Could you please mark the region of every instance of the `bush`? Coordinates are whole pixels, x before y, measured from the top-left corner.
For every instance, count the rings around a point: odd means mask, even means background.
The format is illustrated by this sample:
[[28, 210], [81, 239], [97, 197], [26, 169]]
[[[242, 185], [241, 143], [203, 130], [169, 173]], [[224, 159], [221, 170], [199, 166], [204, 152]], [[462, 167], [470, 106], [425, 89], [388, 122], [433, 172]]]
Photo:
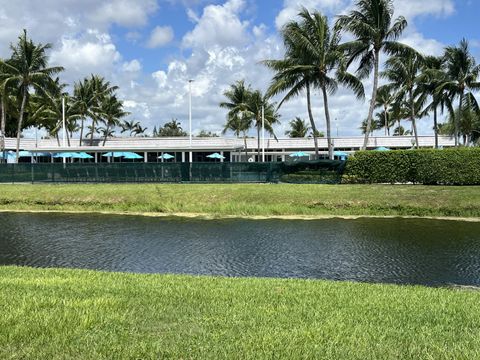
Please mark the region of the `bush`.
[[361, 151], [348, 159], [344, 175], [344, 179], [355, 179], [356, 182], [367, 183], [415, 183], [429, 185], [480, 185], [480, 148], [460, 148], [456, 149], [434, 150], [415, 150], [380, 152], [370, 151]]

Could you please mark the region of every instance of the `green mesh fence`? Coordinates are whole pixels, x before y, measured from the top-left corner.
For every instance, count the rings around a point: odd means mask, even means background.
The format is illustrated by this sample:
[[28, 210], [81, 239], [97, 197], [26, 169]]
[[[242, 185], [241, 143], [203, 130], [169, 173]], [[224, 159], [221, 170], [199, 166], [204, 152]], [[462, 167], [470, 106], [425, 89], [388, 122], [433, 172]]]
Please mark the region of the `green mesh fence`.
[[277, 182], [300, 183], [340, 183], [345, 162], [337, 161], [310, 161], [308, 162], [276, 163], [156, 163], [103, 163], [99, 164], [87, 163], [73, 163], [69, 164], [55, 163], [28, 164], [24, 163], [16, 164], [0, 164], [0, 183], [116, 183], [120, 182], [135, 183], [178, 183], [182, 182], [215, 183], [262, 183]]

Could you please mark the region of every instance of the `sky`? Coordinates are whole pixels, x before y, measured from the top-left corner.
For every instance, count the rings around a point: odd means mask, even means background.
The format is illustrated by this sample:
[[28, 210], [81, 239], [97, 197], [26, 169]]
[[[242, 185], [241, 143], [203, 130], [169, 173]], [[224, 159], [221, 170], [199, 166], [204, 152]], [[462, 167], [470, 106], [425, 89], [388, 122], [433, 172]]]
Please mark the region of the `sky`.
[[[35, 42], [51, 43], [50, 64], [64, 66], [66, 70], [61, 75], [62, 81], [71, 85], [91, 73], [100, 74], [119, 87], [119, 96], [123, 99], [130, 118], [139, 121], [151, 131], [173, 118], [178, 118], [184, 129], [188, 129], [188, 80], [192, 78], [193, 133], [206, 130], [221, 134], [227, 113], [217, 105], [224, 100], [223, 93], [235, 81], [244, 79], [255, 88], [266, 90], [273, 74], [258, 62], [267, 59], [281, 59], [283, 50], [279, 29], [288, 21], [294, 19], [302, 5], [311, 10], [319, 10], [334, 21], [336, 15], [347, 11], [353, 6], [354, 0], [84, 0], [0, 0], [0, 57], [9, 56], [9, 44], [16, 41], [22, 30], [26, 29]], [[480, 11], [480, 0], [395, 0], [395, 14], [406, 16], [409, 25], [401, 40], [426, 54], [440, 55], [444, 47], [457, 44], [463, 37], [469, 40], [474, 54], [480, 63], [480, 33], [475, 21]], [[364, 102], [357, 100], [348, 89], [339, 88], [338, 92], [329, 99], [334, 135], [345, 136], [360, 135], [359, 124], [367, 115], [369, 94]], [[285, 104], [280, 108], [281, 124], [275, 128], [276, 135], [283, 136], [288, 127], [288, 122], [296, 116], [308, 119], [304, 95]], [[324, 113], [320, 93], [314, 92], [313, 109], [318, 129], [325, 131]], [[427, 118], [419, 121], [420, 134], [432, 134], [431, 121]], [[371, 94], [371, 80], [365, 80], [366, 93]]]

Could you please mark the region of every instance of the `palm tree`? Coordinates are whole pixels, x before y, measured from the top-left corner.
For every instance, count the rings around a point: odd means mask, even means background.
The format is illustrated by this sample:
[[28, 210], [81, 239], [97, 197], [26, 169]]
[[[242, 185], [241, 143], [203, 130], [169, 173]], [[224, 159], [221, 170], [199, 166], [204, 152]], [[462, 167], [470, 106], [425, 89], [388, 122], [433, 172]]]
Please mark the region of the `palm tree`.
[[14, 86], [18, 89], [21, 100], [20, 110], [17, 129], [16, 162], [18, 162], [19, 156], [20, 142], [25, 110], [28, 102], [29, 94], [29, 89], [34, 89], [37, 93], [42, 94], [46, 92], [46, 85], [53, 80], [50, 77], [59, 72], [63, 71], [63, 67], [48, 67], [48, 59], [45, 51], [51, 48], [51, 44], [35, 44], [32, 40], [27, 38], [27, 33], [25, 29], [23, 33], [19, 38], [17, 45], [11, 45], [12, 54], [11, 61], [2, 61], [2, 66], [8, 69], [8, 76], [3, 80], [1, 88], [4, 89], [10, 85]]
[[224, 108], [228, 110], [226, 124], [223, 131], [224, 135], [229, 130], [233, 131], [236, 136], [239, 137], [241, 132], [243, 135], [245, 155], [248, 158], [248, 152], [246, 139], [247, 137], [247, 133], [251, 127], [253, 122], [248, 110], [247, 102], [252, 90], [250, 86], [246, 86], [244, 80], [240, 80], [230, 86], [230, 88], [224, 92], [224, 95], [228, 100], [220, 103], [220, 107]]
[[[164, 126], [160, 128], [158, 132], [158, 136], [163, 137], [183, 137], [187, 136], [187, 133], [182, 129], [181, 124], [178, 120], [174, 118], [170, 121], [164, 124]], [[135, 126], [138, 128], [139, 126], [140, 125]]]
[[81, 81], [74, 83], [73, 100], [73, 106], [79, 115], [81, 120], [80, 127], [80, 133], [79, 142], [80, 146], [82, 145], [84, 128], [84, 123], [87, 117], [93, 116], [91, 109], [94, 105], [95, 98], [94, 98], [92, 86], [88, 78], [85, 78]]
[[377, 114], [377, 118], [382, 121], [386, 136], [390, 136], [390, 129], [393, 125], [391, 113], [392, 112], [391, 105], [395, 102], [396, 96], [393, 92], [390, 86], [383, 86], [379, 87], [377, 91], [376, 102], [375, 108], [382, 108], [382, 112]]
[[130, 114], [123, 110], [123, 102], [117, 99], [116, 95], [108, 95], [103, 98], [101, 105], [101, 112], [104, 116], [104, 121], [106, 125], [105, 131], [103, 132], [104, 136], [103, 147], [105, 145], [107, 138], [111, 132], [111, 128], [120, 125], [121, 119]]
[[379, 76], [380, 56], [383, 50], [389, 53], [393, 53], [398, 51], [403, 47], [396, 40], [400, 37], [407, 25], [406, 19], [401, 16], [393, 20], [394, 9], [393, 0], [357, 0], [356, 5], [356, 9], [351, 11], [346, 15], [339, 16], [336, 23], [336, 27], [353, 35], [354, 40], [346, 43], [341, 46], [346, 50], [349, 57], [348, 65], [359, 60], [359, 65], [357, 72], [360, 78], [367, 78], [373, 69], [373, 84], [372, 95], [367, 120], [363, 149], [367, 148], [371, 124], [376, 101]]
[[91, 131], [90, 138], [90, 145], [93, 145], [93, 137], [95, 132], [95, 128], [98, 122], [105, 121], [106, 115], [102, 106], [105, 99], [109, 96], [113, 94], [118, 88], [117, 86], [113, 86], [107, 81], [102, 77], [98, 75], [91, 75], [89, 81], [91, 85], [91, 94], [93, 97], [93, 105], [91, 109], [91, 117], [92, 123], [91, 123], [93, 131]]
[[[305, 88], [307, 92], [307, 105], [311, 126], [314, 133], [317, 131], [311, 109], [310, 88], [315, 87], [321, 90], [323, 98], [329, 153], [329, 158], [333, 160], [333, 143], [331, 137], [331, 124], [328, 100], [328, 96], [336, 93], [339, 83], [353, 90], [358, 98], [364, 98], [363, 86], [357, 78], [345, 71], [346, 63], [339, 44], [341, 35], [337, 29], [330, 30], [327, 17], [316, 11], [311, 13], [304, 7], [299, 14], [301, 22], [292, 21], [285, 26], [282, 31], [286, 51], [285, 60], [269, 60], [262, 62], [276, 72], [268, 92], [269, 96], [288, 91], [280, 105], [291, 97], [296, 96]], [[316, 155], [318, 159], [318, 146], [316, 136], [314, 138]]]
[[269, 101], [269, 97], [258, 90], [256, 90], [249, 94], [247, 101], [247, 116], [251, 118], [253, 122], [253, 126], [257, 129], [257, 158], [259, 162], [261, 149], [260, 142], [260, 134], [263, 126], [268, 133], [276, 138], [273, 128], [273, 125], [279, 123], [279, 118], [280, 116], [276, 108], [276, 104]]
[[[105, 139], [107, 138], [110, 137], [114, 137], [115, 133], [115, 130], [111, 128], [108, 128], [108, 126], [106, 127], [98, 127], [97, 129], [98, 133], [100, 133], [104, 138]], [[104, 141], [103, 147], [104, 145], [105, 147], [105, 140]]]
[[143, 127], [142, 127], [138, 122], [133, 131], [133, 135], [135, 136], [140, 135], [144, 135], [145, 137], [146, 130], [149, 128]]
[[128, 132], [129, 132], [129, 136], [132, 136], [135, 129], [141, 124], [137, 121], [133, 120], [129, 121], [127, 120], [120, 124], [121, 129], [122, 127], [121, 133]]
[[460, 124], [462, 121], [465, 105], [469, 105], [478, 112], [480, 112], [479, 105], [474, 96], [474, 92], [480, 90], [480, 84], [479, 80], [480, 72], [480, 65], [477, 65], [475, 60], [470, 51], [468, 41], [464, 38], [457, 47], [447, 47], [445, 50], [444, 60], [446, 69], [447, 80], [439, 85], [438, 90], [439, 93], [445, 91], [448, 95], [449, 99], [453, 103], [454, 99], [458, 97], [459, 101], [457, 115], [454, 120], [454, 125], [455, 131], [454, 135], [455, 139], [455, 144], [457, 147], [459, 143], [458, 139], [460, 131]]
[[289, 122], [290, 128], [291, 129], [287, 131], [286, 130], [285, 135], [290, 137], [291, 138], [302, 138], [306, 137], [310, 129], [310, 127], [304, 120], [299, 117], [295, 118]]
[[421, 117], [419, 114], [420, 111], [418, 102], [424, 98], [419, 99], [417, 89], [421, 80], [421, 74], [424, 64], [424, 57], [413, 49], [400, 55], [394, 56], [387, 60], [385, 70], [380, 75], [390, 81], [389, 87], [397, 89], [396, 97], [398, 102], [405, 102], [409, 111], [409, 118], [413, 127], [416, 145], [417, 147], [419, 146], [417, 126], [416, 125], [416, 118]]
[[449, 107], [448, 108], [452, 114], [453, 110], [446, 92], [439, 87], [446, 81], [446, 74], [444, 70], [443, 57], [427, 56], [425, 59], [425, 65], [422, 72], [418, 89], [423, 97], [429, 96], [431, 99], [424, 110], [425, 114], [433, 111], [433, 116], [434, 126], [433, 126], [435, 138], [435, 148], [438, 148], [438, 113], [439, 107], [442, 113], [443, 113], [445, 107]]

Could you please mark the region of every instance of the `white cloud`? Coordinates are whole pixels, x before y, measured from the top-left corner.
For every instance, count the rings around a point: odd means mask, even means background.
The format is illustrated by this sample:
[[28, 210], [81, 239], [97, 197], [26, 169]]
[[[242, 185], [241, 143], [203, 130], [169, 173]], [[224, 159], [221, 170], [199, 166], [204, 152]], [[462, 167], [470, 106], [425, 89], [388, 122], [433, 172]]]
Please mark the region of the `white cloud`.
[[149, 15], [157, 10], [158, 6], [156, 0], [112, 0], [105, 2], [94, 10], [89, 16], [94, 22], [101, 23], [115, 23], [124, 26], [141, 26], [146, 24]]
[[139, 60], [136, 59], [132, 60], [133, 61], [123, 63], [122, 68], [123, 71], [125, 72], [129, 72], [133, 73], [141, 71], [142, 67], [142, 66]]
[[453, 0], [425, 0], [421, 1], [415, 0], [395, 0], [395, 8], [396, 14], [405, 16], [407, 19], [416, 17], [417, 16], [426, 15], [447, 16], [453, 14], [455, 10], [455, 8]]
[[169, 26], [156, 26], [152, 31], [149, 39], [147, 45], [148, 47], [153, 48], [164, 46], [172, 41], [174, 37], [174, 33], [172, 28]]
[[183, 44], [185, 47], [196, 48], [202, 47], [207, 48], [213, 45], [222, 46], [236, 46], [245, 44], [248, 38], [246, 31], [248, 26], [248, 22], [241, 21], [238, 14], [243, 8], [245, 4], [244, 0], [229, 0], [223, 5], [209, 5], [204, 8], [202, 16], [198, 20], [194, 29], [186, 34], [183, 39]]
[[121, 56], [108, 34], [99, 32], [99, 31], [89, 29], [82, 37], [75, 37], [63, 36], [60, 42], [60, 46], [54, 49], [51, 54], [51, 63], [61, 65], [68, 69], [70, 73], [83, 74], [107, 72], [113, 68], [113, 66], [121, 60]]

